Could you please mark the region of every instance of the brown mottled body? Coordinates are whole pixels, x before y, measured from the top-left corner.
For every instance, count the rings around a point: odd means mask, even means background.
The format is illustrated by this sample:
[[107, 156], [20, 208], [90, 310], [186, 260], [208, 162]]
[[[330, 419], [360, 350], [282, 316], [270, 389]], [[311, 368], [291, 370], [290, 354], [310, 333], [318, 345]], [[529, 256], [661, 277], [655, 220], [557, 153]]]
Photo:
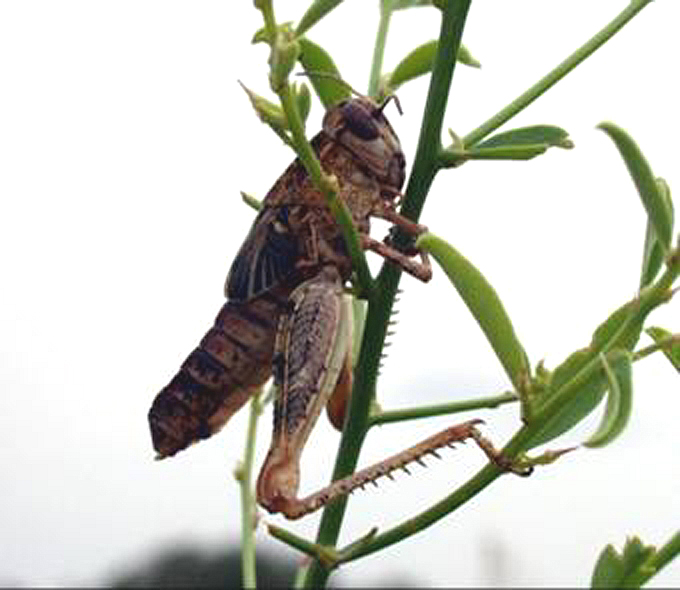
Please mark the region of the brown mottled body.
[[[148, 414], [154, 447], [160, 458], [167, 457], [216, 432], [271, 375], [273, 349], [280, 315], [288, 304], [288, 297], [297, 286], [314, 277], [327, 265], [335, 267], [341, 286], [350, 276], [352, 268], [342, 235], [321, 193], [316, 189], [300, 161], [295, 159], [269, 191], [253, 224], [230, 269], [225, 286], [228, 299], [212, 328], [185, 361], [179, 372], [156, 397]], [[412, 231], [414, 225], [395, 214], [393, 202], [404, 181], [404, 159], [398, 139], [378, 106], [368, 99], [360, 98], [341, 103], [327, 112], [322, 131], [314, 137], [311, 143], [324, 169], [338, 179], [340, 197], [345, 201], [362, 238], [369, 240], [369, 216], [374, 215], [391, 219]], [[403, 264], [411, 273], [418, 265], [406, 256], [376, 241], [383, 256]], [[345, 370], [342, 388], [348, 392], [351, 379]], [[337, 411], [333, 414], [335, 424], [342, 423]], [[419, 275], [428, 278], [429, 267]], [[336, 405], [341, 408], [345, 401], [341, 399]]]
[[280, 313], [285, 308], [289, 289], [281, 287], [248, 302], [226, 302], [215, 319], [214, 325], [205, 335], [198, 346], [185, 360], [180, 370], [170, 382], [156, 397], [149, 412], [149, 419], [154, 446], [159, 458], [171, 456], [196, 441], [207, 438], [222, 428], [227, 421], [271, 375], [274, 342]]
[[[271, 445], [257, 483], [257, 501], [271, 512], [281, 512], [294, 519], [316, 509], [334, 497], [350, 491], [436, 451], [439, 447], [472, 437], [493, 460], [498, 454], [475, 429], [476, 420], [447, 430], [372, 467], [363, 470], [305, 499], [297, 499], [302, 449], [324, 405], [334, 426], [341, 428], [351, 384], [351, 313], [343, 295], [343, 286], [351, 275], [352, 267], [341, 232], [323, 196], [312, 183], [303, 165], [296, 159], [272, 187], [230, 269], [224, 289], [228, 299], [210, 329], [167, 386], [154, 399], [149, 415], [152, 439], [159, 458], [170, 456], [216, 432], [273, 373], [278, 392], [274, 410], [274, 429]], [[425, 282], [432, 276], [426, 257], [419, 263], [386, 242], [379, 242], [370, 237], [370, 216], [384, 218], [412, 236], [426, 229], [396, 213], [395, 202], [405, 178], [405, 164], [399, 141], [378, 104], [362, 97], [346, 101], [328, 110], [322, 130], [311, 143], [325, 171], [336, 177], [340, 195], [351, 213], [363, 248], [372, 250]]]

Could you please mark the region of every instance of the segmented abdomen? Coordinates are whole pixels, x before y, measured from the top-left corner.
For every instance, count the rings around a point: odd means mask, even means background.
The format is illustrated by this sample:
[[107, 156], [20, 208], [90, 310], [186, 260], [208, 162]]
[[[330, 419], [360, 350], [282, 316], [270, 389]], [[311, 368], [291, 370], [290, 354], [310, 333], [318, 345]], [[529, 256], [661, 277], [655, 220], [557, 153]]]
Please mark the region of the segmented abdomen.
[[223, 427], [227, 421], [271, 375], [273, 350], [277, 325], [289, 293], [289, 289], [279, 288], [263, 294], [247, 302], [226, 302], [220, 311], [213, 326], [206, 334], [198, 346], [185, 360], [180, 370], [169, 383], [155, 398], [148, 415], [154, 448], [160, 458], [171, 456], [197, 441], [209, 437]]

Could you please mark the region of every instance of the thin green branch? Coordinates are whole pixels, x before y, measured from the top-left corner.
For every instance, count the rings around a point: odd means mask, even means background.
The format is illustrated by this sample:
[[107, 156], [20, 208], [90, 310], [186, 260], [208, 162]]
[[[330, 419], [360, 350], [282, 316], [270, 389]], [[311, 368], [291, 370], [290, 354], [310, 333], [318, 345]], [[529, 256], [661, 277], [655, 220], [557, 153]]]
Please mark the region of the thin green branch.
[[583, 45], [568, 57], [550, 72], [491, 118], [465, 136], [462, 141], [464, 147], [469, 147], [476, 144], [519, 112], [540, 96], [582, 62], [607, 41], [645, 7], [653, 0], [632, 0], [621, 13]]
[[513, 392], [507, 392], [499, 395], [491, 396], [441, 404], [425, 406], [420, 406], [398, 410], [380, 411], [374, 414], [369, 417], [369, 427], [390, 423], [437, 416], [453, 414], [472, 410], [496, 408], [501, 405], [518, 401], [518, 396]]
[[249, 417], [243, 461], [238, 469], [237, 476], [241, 490], [241, 515], [242, 579], [244, 588], [256, 588], [256, 583], [255, 537], [256, 507], [255, 499], [252, 490], [252, 476], [257, 428], [257, 423], [262, 407], [260, 403], [261, 390], [257, 390], [251, 399]]
[[310, 556], [323, 562], [326, 567], [333, 567], [339, 560], [337, 551], [331, 547], [325, 547], [318, 544], [312, 543], [301, 537], [285, 529], [269, 523], [267, 527], [270, 535], [278, 539], [284, 543]]
[[392, 0], [380, 0], [380, 18], [374, 46], [371, 69], [368, 88], [368, 95], [375, 98], [380, 87], [380, 81], [382, 73], [382, 67], [387, 35], [392, 14]]
[[634, 352], [633, 357], [633, 361], [638, 361], [660, 350], [670, 350], [670, 348], [680, 343], [680, 333], [670, 335], [648, 346]]
[[[348, 555], [346, 561], [354, 560], [379, 551], [384, 548], [399, 542], [425, 529], [450, 513], [476, 495], [503, 473], [500, 468], [492, 464], [488, 464], [473, 477], [451, 494], [425, 511], [378, 535], [355, 551]], [[340, 555], [344, 555], [341, 549]]]

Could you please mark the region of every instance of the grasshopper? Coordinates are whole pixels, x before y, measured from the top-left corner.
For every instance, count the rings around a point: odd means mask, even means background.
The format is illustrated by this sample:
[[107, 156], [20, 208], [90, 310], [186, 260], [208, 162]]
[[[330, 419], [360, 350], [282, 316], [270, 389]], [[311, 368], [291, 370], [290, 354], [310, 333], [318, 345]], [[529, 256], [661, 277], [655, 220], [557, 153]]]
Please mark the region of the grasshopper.
[[[348, 347], [337, 343], [352, 341], [343, 332], [350, 323], [343, 299], [343, 286], [351, 277], [352, 265], [340, 230], [321, 192], [314, 186], [301, 162], [296, 159], [271, 188], [229, 271], [225, 285], [226, 300], [213, 325], [167, 386], [155, 398], [148, 415], [156, 458], [169, 457], [220, 430], [232, 416], [273, 373], [278, 392], [274, 410], [274, 432], [271, 446], [257, 483], [258, 502], [272, 512], [281, 512], [294, 519], [361, 485], [455, 441], [471, 437], [485, 448], [473, 421], [454, 427], [369, 469], [357, 473], [304, 500], [297, 499], [300, 453], [321, 410], [328, 402], [332, 423], [341, 429], [346, 398], [351, 388], [351, 357]], [[326, 112], [321, 130], [310, 142], [325, 171], [336, 176], [340, 196], [348, 207], [364, 249], [373, 251], [424, 282], [431, 278], [431, 268], [424, 254], [419, 262], [407, 253], [370, 237], [370, 217], [383, 218], [413, 237], [427, 228], [397, 214], [396, 205], [405, 176], [405, 160], [398, 138], [383, 113], [384, 106], [362, 96], [341, 102]]]

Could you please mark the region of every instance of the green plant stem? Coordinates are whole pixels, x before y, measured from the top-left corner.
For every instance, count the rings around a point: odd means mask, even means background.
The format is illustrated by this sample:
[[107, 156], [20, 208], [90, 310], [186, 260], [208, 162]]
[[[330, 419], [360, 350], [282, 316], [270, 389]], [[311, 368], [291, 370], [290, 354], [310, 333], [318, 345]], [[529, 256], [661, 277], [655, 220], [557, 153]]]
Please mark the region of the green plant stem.
[[633, 357], [633, 361], [638, 361], [660, 350], [669, 349], [673, 346], [680, 344], [680, 333], [673, 334], [661, 340], [634, 352]]
[[380, 86], [384, 53], [386, 45], [386, 41], [392, 14], [391, 0], [380, 0], [380, 18], [374, 46], [371, 69], [368, 88], [368, 95], [374, 98], [377, 96]]
[[243, 461], [239, 469], [239, 477], [241, 489], [241, 515], [242, 579], [244, 588], [256, 588], [255, 532], [256, 506], [251, 483], [254, 458], [258, 418], [261, 412], [260, 396], [262, 390], [257, 390], [251, 399], [249, 417]]
[[544, 77], [500, 111], [481, 125], [466, 135], [462, 140], [463, 146], [467, 148], [477, 143], [502, 125], [536, 99], [588, 57], [596, 50], [607, 41], [645, 7], [653, 0], [632, 0], [621, 13], [583, 45], [563, 61]]
[[503, 473], [498, 467], [492, 464], [488, 464], [473, 477], [451, 494], [425, 511], [378, 535], [350, 555], [347, 562], [376, 552], [384, 548], [399, 542], [425, 529], [458, 508], [485, 488]]
[[288, 545], [308, 555], [319, 559], [326, 564], [330, 566], [338, 561], [337, 554], [334, 548], [327, 548], [311, 542], [283, 528], [269, 524], [267, 528], [269, 533], [276, 538]]
[[513, 392], [507, 392], [499, 395], [448, 403], [410, 408], [398, 410], [382, 411], [375, 413], [369, 417], [369, 427], [390, 423], [436, 416], [453, 414], [468, 411], [480, 409], [494, 408], [504, 404], [518, 401], [518, 396]]
[[[417, 220], [437, 168], [437, 155], [440, 148], [442, 123], [458, 49], [471, 0], [463, 0], [456, 2], [449, 2], [443, 10], [438, 49], [433, 68], [423, 122], [412, 174], [409, 180], [404, 205], [401, 212], [412, 219]], [[348, 475], [355, 470], [360, 450], [367, 430], [369, 412], [374, 395], [380, 358], [401, 273], [397, 266], [384, 264], [378, 280], [379, 287], [369, 302], [363, 341], [355, 376], [355, 381], [349, 409], [349, 416], [342, 436], [333, 474], [333, 481]], [[324, 510], [317, 536], [317, 544], [336, 547], [337, 541], [347, 501], [347, 497], [341, 497], [328, 504]], [[317, 560], [310, 567], [304, 580], [305, 587], [323, 587], [330, 572]]]

